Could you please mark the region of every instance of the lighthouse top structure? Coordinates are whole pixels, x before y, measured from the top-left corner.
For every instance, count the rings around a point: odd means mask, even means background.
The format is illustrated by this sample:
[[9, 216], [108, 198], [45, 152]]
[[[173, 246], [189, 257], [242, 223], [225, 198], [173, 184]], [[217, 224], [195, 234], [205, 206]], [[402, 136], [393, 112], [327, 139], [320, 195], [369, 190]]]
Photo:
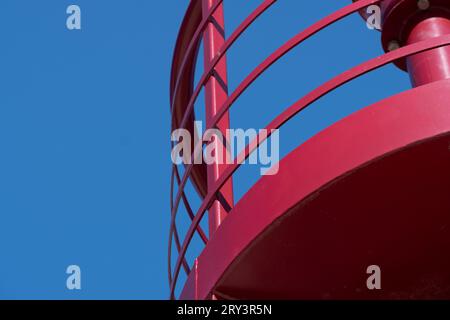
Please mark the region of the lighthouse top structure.
[[[404, 46], [426, 40], [450, 34], [450, 2], [447, 0], [382, 0], [378, 4], [381, 23], [382, 41], [383, 48], [387, 52], [392, 51]], [[441, 48], [409, 58], [398, 59], [394, 63], [403, 70], [409, 72], [413, 86], [419, 86], [428, 83], [444, 79], [450, 78], [450, 48]], [[370, 13], [372, 12], [369, 7], [365, 7], [360, 13], [366, 20], [371, 19]], [[361, 0], [353, 0], [353, 2], [357, 2]]]
[[[171, 79], [172, 129], [187, 129], [195, 137], [193, 106], [205, 88], [207, 123], [205, 130], [216, 128], [223, 130], [227, 124], [228, 112], [243, 93], [269, 68], [293, 49], [326, 28], [351, 14], [360, 12], [372, 5], [379, 5], [383, 14], [383, 43], [386, 53], [347, 70], [311, 91], [283, 111], [266, 125], [267, 132], [278, 129], [317, 100], [343, 85], [367, 73], [394, 62], [410, 73], [415, 88], [378, 102], [340, 121], [309, 140], [280, 161], [280, 169], [277, 175], [262, 178], [236, 203], [228, 202], [231, 178], [242, 162], [238, 161], [223, 166], [188, 164], [182, 170], [174, 163], [171, 184], [171, 220], [169, 240], [169, 277], [171, 298], [175, 298], [180, 272], [185, 271], [188, 278], [181, 291], [181, 297], [187, 299], [230, 298], [322, 298], [325, 291], [329, 298], [358, 297], [371, 297], [371, 293], [361, 290], [358, 273], [368, 266], [367, 262], [375, 257], [383, 264], [403, 270], [391, 278], [391, 286], [397, 295], [408, 282], [398, 253], [416, 253], [418, 247], [446, 249], [450, 241], [437, 244], [431, 242], [435, 227], [447, 223], [449, 209], [448, 194], [450, 179], [447, 135], [450, 131], [450, 118], [447, 107], [450, 88], [446, 66], [450, 41], [445, 15], [450, 4], [446, 1], [432, 1], [429, 6], [415, 0], [360, 0], [344, 7], [301, 31], [258, 64], [231, 93], [226, 91], [226, 53], [253, 22], [268, 11], [277, 0], [265, 0], [225, 39], [222, 0], [191, 1], [179, 33], [173, 60]], [[176, 221], [180, 205], [184, 205], [191, 222], [184, 238], [179, 237]], [[186, 252], [195, 233], [206, 245], [195, 261], [187, 261]], [[202, 198], [202, 205], [194, 212], [184, 190], [189, 178]], [[237, 158], [246, 160], [270, 135], [255, 137]], [[194, 82], [199, 47], [203, 40], [205, 69], [198, 82]], [[200, 223], [208, 211], [213, 226], [208, 234], [202, 229]], [[439, 250], [434, 250], [428, 261], [439, 261]], [[419, 214], [431, 204], [437, 204], [424, 215]], [[332, 261], [342, 261], [343, 255], [347, 259], [345, 264], [334, 265]], [[176, 264], [171, 264], [175, 249], [178, 254]], [[408, 174], [410, 170], [415, 171], [414, 182]], [[398, 47], [389, 46], [393, 41], [398, 41]], [[408, 237], [413, 233], [420, 233], [420, 237]], [[333, 266], [333, 270], [327, 273], [326, 266]], [[411, 256], [409, 261], [417, 261], [417, 256]], [[195, 148], [202, 151], [203, 142]], [[421, 194], [424, 185], [428, 193]]]

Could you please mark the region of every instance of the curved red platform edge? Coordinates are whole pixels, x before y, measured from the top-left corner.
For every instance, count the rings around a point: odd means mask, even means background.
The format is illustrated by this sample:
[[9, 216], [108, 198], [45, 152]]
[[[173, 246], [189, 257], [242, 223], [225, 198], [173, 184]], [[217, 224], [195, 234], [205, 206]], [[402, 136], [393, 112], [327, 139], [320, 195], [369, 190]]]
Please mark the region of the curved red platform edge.
[[[252, 270], [264, 270], [264, 264], [279, 264], [281, 271], [288, 264], [298, 263], [300, 257], [291, 254], [298, 248], [294, 246], [289, 248], [290, 243], [284, 243], [285, 248], [273, 247], [263, 242], [285, 225], [284, 219], [294, 216], [301, 216], [303, 204], [321, 196], [323, 189], [339, 190], [328, 186], [343, 184], [361, 171], [377, 167], [376, 164], [386, 162], [392, 155], [405, 153], [440, 136], [445, 137], [450, 131], [450, 114], [449, 110], [450, 88], [450, 81], [441, 81], [404, 92], [365, 108], [336, 123], [312, 138], [284, 158], [280, 163], [280, 170], [278, 175], [262, 177], [238, 203], [213, 237], [197, 260], [181, 295], [181, 299], [208, 299], [212, 292], [227, 298], [227, 292], [233, 292], [234, 296], [228, 298], [268, 298], [269, 290], [266, 282], [265, 287], [266, 292], [257, 286], [252, 289], [247, 286], [257, 279], [250, 277]], [[323, 290], [328, 286], [314, 285], [306, 281], [305, 288], [300, 288], [292, 274], [284, 274], [284, 280], [294, 283], [296, 292], [285, 286], [284, 291], [270, 298], [346, 298], [355, 296], [361, 298], [371, 298], [370, 294], [335, 290], [339, 283], [333, 283], [333, 273], [321, 274], [334, 290]], [[281, 261], [259, 260], [254, 254], [263, 243], [268, 253], [279, 252], [291, 257], [291, 261]], [[318, 253], [324, 244], [316, 243], [307, 245]], [[301, 225], [299, 231], [303, 230], [304, 238], [312, 235], [302, 228], [310, 226]], [[320, 269], [320, 263], [328, 263], [323, 259], [319, 259], [316, 254], [317, 268]], [[360, 230], [361, 226], [355, 224], [349, 231]], [[353, 278], [358, 278], [360, 283], [366, 275], [363, 273]], [[305, 272], [299, 264], [298, 274]], [[300, 259], [313, 259], [313, 256], [305, 256]], [[321, 233], [320, 229], [311, 231], [317, 234]], [[270, 282], [270, 275], [266, 274], [266, 280]], [[247, 277], [249, 281], [243, 281], [242, 277]], [[238, 285], [235, 278], [240, 276]], [[355, 219], [355, 211], [351, 216]], [[315, 251], [307, 251], [310, 255]], [[382, 228], [383, 224], [376, 224]], [[314, 279], [317, 274], [309, 278]], [[349, 268], [349, 272], [355, 271]]]

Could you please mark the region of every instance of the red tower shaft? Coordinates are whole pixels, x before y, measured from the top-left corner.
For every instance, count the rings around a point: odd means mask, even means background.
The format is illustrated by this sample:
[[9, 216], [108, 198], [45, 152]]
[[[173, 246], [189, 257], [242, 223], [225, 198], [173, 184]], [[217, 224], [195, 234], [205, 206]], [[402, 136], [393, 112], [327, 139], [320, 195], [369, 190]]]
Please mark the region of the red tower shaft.
[[[228, 90], [227, 67], [226, 59], [224, 56], [213, 70], [211, 77], [205, 86], [206, 127], [211, 127], [211, 121], [228, 98]], [[223, 5], [221, 3], [212, 16], [205, 30], [203, 39], [204, 47], [204, 66], [207, 71], [210, 67], [211, 63], [225, 42], [224, 15]], [[215, 200], [209, 210], [209, 232], [210, 236], [214, 233], [233, 205], [233, 196], [232, 181], [231, 179], [221, 188], [219, 197], [221, 201]], [[208, 191], [212, 188], [226, 168], [226, 164], [216, 160], [215, 163], [208, 165], [207, 170], [207, 179]], [[229, 127], [230, 122], [228, 111], [217, 126], [225, 138], [225, 132]], [[211, 9], [217, 2], [217, 0], [202, 0], [202, 6], [203, 14], [206, 18]], [[210, 142], [216, 151], [221, 149], [221, 154], [225, 155], [227, 149], [223, 141], [219, 141], [215, 136], [214, 141]]]

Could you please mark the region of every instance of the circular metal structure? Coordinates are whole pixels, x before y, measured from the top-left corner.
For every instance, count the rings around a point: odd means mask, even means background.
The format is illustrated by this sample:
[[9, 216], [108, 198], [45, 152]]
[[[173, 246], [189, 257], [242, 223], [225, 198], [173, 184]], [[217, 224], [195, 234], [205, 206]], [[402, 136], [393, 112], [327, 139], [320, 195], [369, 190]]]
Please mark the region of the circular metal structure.
[[[398, 47], [439, 36], [449, 34], [450, 16], [450, 7], [447, 0], [383, 0], [378, 5], [380, 9], [381, 17], [382, 41], [383, 47], [386, 52], [391, 51]], [[401, 69], [410, 73], [412, 78], [413, 85], [416, 86], [442, 78], [448, 78], [449, 74], [448, 71], [431, 70], [417, 70], [417, 65], [423, 64], [424, 59], [419, 55], [408, 59], [399, 59], [394, 63]], [[442, 48], [427, 54], [428, 57], [433, 56], [424, 68], [429, 69], [443, 66], [449, 61], [439, 61], [450, 55], [450, 48]], [[362, 17], [366, 20], [370, 19], [370, 6], [360, 11]], [[435, 78], [424, 76], [425, 73], [434, 74]], [[353, 0], [354, 3], [361, 0]]]
[[[187, 281], [182, 286], [180, 299], [390, 299], [450, 298], [450, 229], [450, 111], [450, 75], [450, 34], [446, 15], [450, 6], [448, 1], [433, 0], [428, 4], [410, 0], [362, 0], [354, 2], [324, 18], [296, 35], [258, 65], [232, 93], [226, 91], [227, 76], [226, 53], [235, 42], [258, 17], [267, 13], [277, 0], [265, 0], [242, 22], [229, 38], [224, 37], [223, 0], [191, 1], [179, 33], [172, 66], [171, 87], [172, 129], [185, 128], [195, 135], [193, 106], [204, 88], [207, 127], [225, 130], [229, 125], [229, 110], [246, 89], [270, 67], [289, 52], [322, 30], [351, 14], [357, 13], [372, 5], [380, 5], [383, 13], [383, 45], [387, 48], [394, 39], [398, 46], [333, 78], [304, 96], [267, 124], [268, 131], [279, 128], [318, 99], [356, 78], [390, 63], [396, 63], [410, 74], [414, 88], [366, 107], [334, 124], [295, 149], [280, 162], [280, 172], [276, 175], [263, 177], [235, 204], [233, 200], [232, 176], [242, 162], [226, 165], [186, 165], [181, 176], [179, 167], [173, 166], [171, 194], [171, 222], [169, 244], [169, 279], [172, 299], [175, 295], [180, 272], [187, 272]], [[381, 290], [367, 290], [365, 266], [382, 264], [385, 287]], [[180, 239], [175, 221], [182, 203], [192, 221], [184, 239]], [[206, 246], [194, 262], [186, 261], [186, 252], [196, 232]], [[184, 190], [189, 178], [203, 201], [197, 212], [193, 212]], [[204, 42], [205, 71], [197, 84], [193, 82], [200, 41]], [[237, 159], [245, 159], [268, 137], [254, 139]], [[209, 233], [200, 228], [200, 222], [207, 212], [209, 219]], [[203, 144], [193, 146], [193, 155], [202, 151]], [[174, 246], [178, 254], [175, 264], [171, 259]]]

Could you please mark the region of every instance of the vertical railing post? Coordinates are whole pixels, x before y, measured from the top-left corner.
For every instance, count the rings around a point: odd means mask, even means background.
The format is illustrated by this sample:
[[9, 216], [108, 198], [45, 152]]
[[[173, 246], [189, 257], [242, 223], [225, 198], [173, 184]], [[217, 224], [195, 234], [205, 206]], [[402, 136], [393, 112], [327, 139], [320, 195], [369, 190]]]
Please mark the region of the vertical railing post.
[[[228, 96], [228, 85], [226, 57], [224, 56], [215, 68], [210, 78], [205, 87], [206, 126], [211, 125], [211, 120], [226, 100]], [[225, 42], [224, 16], [223, 5], [220, 5], [211, 18], [203, 36], [204, 56], [204, 61], [205, 69], [209, 69], [210, 64], [222, 46]], [[233, 193], [232, 180], [230, 179], [221, 189], [219, 197], [220, 201], [215, 200], [209, 210], [209, 233], [211, 237], [225, 217], [227, 213], [233, 205]], [[208, 191], [212, 188], [226, 167], [226, 163], [215, 163], [208, 165], [207, 169], [208, 181]], [[229, 128], [230, 122], [228, 112], [218, 124], [217, 129], [219, 129], [225, 138], [225, 131]], [[203, 14], [206, 15], [218, 0], [202, 0], [202, 4]], [[215, 138], [211, 143], [214, 143], [214, 149], [218, 151], [220, 147], [223, 151], [222, 154], [226, 156], [226, 147], [223, 141], [219, 141]]]
[[[407, 58], [407, 65], [413, 86], [416, 87], [429, 83], [450, 78], [450, 47], [447, 46], [421, 53]], [[450, 34], [450, 19], [437, 16], [430, 16], [415, 25], [409, 35], [407, 44], [411, 44], [430, 39], [435, 37], [444, 36]]]

